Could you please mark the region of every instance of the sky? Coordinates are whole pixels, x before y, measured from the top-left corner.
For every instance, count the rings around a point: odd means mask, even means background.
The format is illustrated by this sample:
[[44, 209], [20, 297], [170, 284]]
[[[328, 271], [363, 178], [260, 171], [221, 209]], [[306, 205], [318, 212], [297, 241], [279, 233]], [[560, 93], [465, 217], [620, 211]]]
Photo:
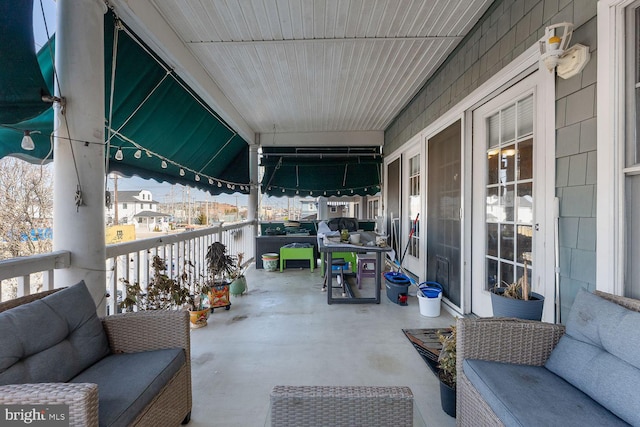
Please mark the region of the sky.
[[[56, 26], [56, 2], [53, 0], [39, 0], [34, 3], [33, 15], [34, 39], [37, 51], [44, 45], [51, 35], [55, 34]], [[172, 192], [170, 183], [159, 183], [154, 180], [147, 180], [136, 177], [130, 178], [118, 178], [118, 190], [148, 190], [152, 192], [154, 200], [161, 202], [170, 201], [172, 194], [175, 201], [182, 201], [182, 195], [187, 192], [187, 187], [180, 185], [175, 185]], [[223, 194], [216, 196], [212, 196], [207, 192], [191, 188], [189, 191], [189, 196], [192, 201], [216, 201], [224, 203], [247, 205], [247, 196], [242, 194]], [[108, 190], [113, 190], [114, 186], [113, 179], [108, 179]]]

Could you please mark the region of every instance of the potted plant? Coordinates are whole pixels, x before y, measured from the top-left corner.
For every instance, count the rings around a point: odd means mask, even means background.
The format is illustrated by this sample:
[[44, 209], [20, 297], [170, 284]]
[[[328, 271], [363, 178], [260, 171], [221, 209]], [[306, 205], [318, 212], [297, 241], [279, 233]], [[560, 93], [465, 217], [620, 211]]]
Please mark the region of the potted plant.
[[456, 368], [456, 325], [451, 325], [450, 332], [438, 331], [438, 337], [439, 341], [442, 345], [438, 359], [438, 375], [440, 382], [440, 387], [441, 405], [444, 412], [453, 417], [456, 417], [456, 383], [457, 379]]
[[213, 312], [214, 308], [224, 306], [226, 310], [230, 309], [231, 304], [229, 300], [229, 281], [228, 279], [233, 272], [235, 268], [236, 263], [233, 257], [227, 254], [227, 249], [225, 245], [219, 242], [214, 242], [209, 246], [205, 257], [209, 274], [208, 283], [210, 288], [209, 297], [211, 312]]
[[490, 293], [494, 317], [512, 317], [529, 320], [541, 321], [544, 302], [544, 296], [531, 291], [531, 287], [528, 281], [527, 264], [531, 259], [531, 253], [523, 253], [524, 263], [524, 273], [522, 277], [515, 282], [502, 287], [496, 287], [492, 288]]
[[133, 311], [134, 308], [140, 311], [145, 310], [177, 310], [186, 308], [190, 311], [191, 323], [194, 328], [207, 325], [208, 310], [206, 298], [208, 291], [208, 284], [198, 280], [193, 273], [193, 264], [186, 260], [183, 272], [177, 279], [171, 278], [166, 274], [167, 265], [164, 259], [156, 255], [152, 260], [152, 269], [153, 273], [145, 290], [143, 290], [139, 282], [130, 283], [127, 279], [121, 279], [125, 286], [125, 295], [119, 307], [125, 311]]
[[234, 258], [234, 264], [231, 272], [229, 275], [231, 282], [229, 285], [229, 291], [231, 295], [242, 295], [247, 289], [247, 285], [246, 278], [244, 274], [248, 266], [243, 266], [244, 253], [238, 253]]
[[208, 296], [210, 292], [211, 288], [207, 281], [197, 277], [194, 272], [194, 266], [190, 261], [186, 261], [184, 270], [179, 280], [188, 291], [188, 295], [186, 303], [190, 313], [191, 328], [199, 328], [207, 325], [210, 312], [210, 302]]
[[178, 309], [187, 303], [189, 296], [189, 290], [182, 285], [180, 281], [169, 277], [166, 273], [166, 262], [160, 256], [153, 256], [151, 268], [153, 272], [145, 291], [138, 282], [131, 283], [126, 279], [121, 279], [125, 287], [125, 296], [120, 304], [120, 308], [125, 311], [132, 311], [136, 308], [138, 311], [149, 310], [161, 310]]

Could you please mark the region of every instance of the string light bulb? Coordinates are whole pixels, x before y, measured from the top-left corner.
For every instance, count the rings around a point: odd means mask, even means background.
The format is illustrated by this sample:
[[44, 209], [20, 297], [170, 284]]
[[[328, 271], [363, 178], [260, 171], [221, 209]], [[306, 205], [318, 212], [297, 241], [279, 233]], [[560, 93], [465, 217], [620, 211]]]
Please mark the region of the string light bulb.
[[218, 181], [217, 185], [219, 188], [222, 187], [222, 183]]
[[213, 185], [214, 183], [213, 179], [209, 178], [208, 181], [209, 185]]
[[200, 177], [200, 176], [196, 174], [195, 177], [195, 181], [199, 182], [201, 178]]
[[142, 154], [142, 153], [141, 149], [138, 149], [134, 154], [134, 158], [139, 159], [141, 158]]
[[185, 172], [184, 169], [183, 170], [181, 167], [179, 172], [180, 176], [185, 176]]
[[167, 162], [164, 160], [162, 160], [161, 165], [162, 168], [165, 169], [167, 168]]
[[30, 137], [31, 131], [25, 129], [24, 134], [24, 135], [21, 142], [21, 147], [22, 149], [27, 151], [31, 151], [35, 149], [35, 145], [33, 140], [31, 136]]
[[115, 154], [114, 158], [119, 161], [123, 160], [123, 153], [121, 147], [118, 147], [118, 148]]

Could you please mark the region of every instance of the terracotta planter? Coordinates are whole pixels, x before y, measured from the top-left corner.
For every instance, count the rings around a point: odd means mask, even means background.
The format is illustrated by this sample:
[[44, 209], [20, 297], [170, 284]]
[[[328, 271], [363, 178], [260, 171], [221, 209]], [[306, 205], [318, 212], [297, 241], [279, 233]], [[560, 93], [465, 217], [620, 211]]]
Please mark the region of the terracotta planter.
[[203, 327], [207, 325], [207, 322], [210, 312], [209, 308], [201, 310], [193, 311], [189, 310], [190, 316], [190, 324], [191, 328], [199, 328]]
[[499, 288], [490, 292], [494, 317], [506, 317], [541, 321], [544, 302], [544, 296], [533, 292], [531, 294], [532, 299], [528, 300], [522, 300], [510, 298], [502, 296], [504, 289]]

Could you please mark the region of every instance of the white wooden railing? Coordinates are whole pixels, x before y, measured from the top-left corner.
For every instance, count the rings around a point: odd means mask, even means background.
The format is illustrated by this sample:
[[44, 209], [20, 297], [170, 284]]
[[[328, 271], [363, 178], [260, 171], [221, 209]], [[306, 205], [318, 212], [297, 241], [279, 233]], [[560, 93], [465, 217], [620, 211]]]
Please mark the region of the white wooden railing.
[[[173, 234], [162, 234], [155, 237], [106, 246], [106, 267], [107, 275], [106, 286], [108, 313], [114, 313], [118, 297], [123, 291], [122, 279], [140, 283], [144, 288], [151, 275], [151, 263], [153, 256], [157, 255], [165, 259], [170, 268], [167, 274], [174, 278], [181, 273], [185, 262], [189, 260], [194, 266], [194, 272], [198, 275], [207, 276], [205, 257], [208, 246], [215, 242], [222, 242], [227, 248], [227, 253], [231, 255], [244, 254], [243, 265], [253, 261], [255, 252], [255, 233], [257, 221], [246, 221], [227, 225], [221, 225]], [[17, 296], [27, 295], [34, 290], [54, 289], [53, 269], [70, 267], [70, 251], [59, 251], [49, 253], [0, 261], [0, 279], [2, 286], [7, 285], [9, 280], [17, 280], [18, 286]], [[32, 286], [37, 282], [39, 286]]]
[[[0, 261], [0, 282], [4, 287], [6, 282], [12, 279], [17, 280], [17, 296], [20, 297], [31, 293], [32, 278], [41, 285], [42, 290], [53, 289], [53, 270], [60, 268], [68, 268], [70, 265], [70, 251], [57, 251], [55, 252], [41, 254], [25, 257], [14, 258]], [[31, 277], [35, 274], [42, 277]]]

